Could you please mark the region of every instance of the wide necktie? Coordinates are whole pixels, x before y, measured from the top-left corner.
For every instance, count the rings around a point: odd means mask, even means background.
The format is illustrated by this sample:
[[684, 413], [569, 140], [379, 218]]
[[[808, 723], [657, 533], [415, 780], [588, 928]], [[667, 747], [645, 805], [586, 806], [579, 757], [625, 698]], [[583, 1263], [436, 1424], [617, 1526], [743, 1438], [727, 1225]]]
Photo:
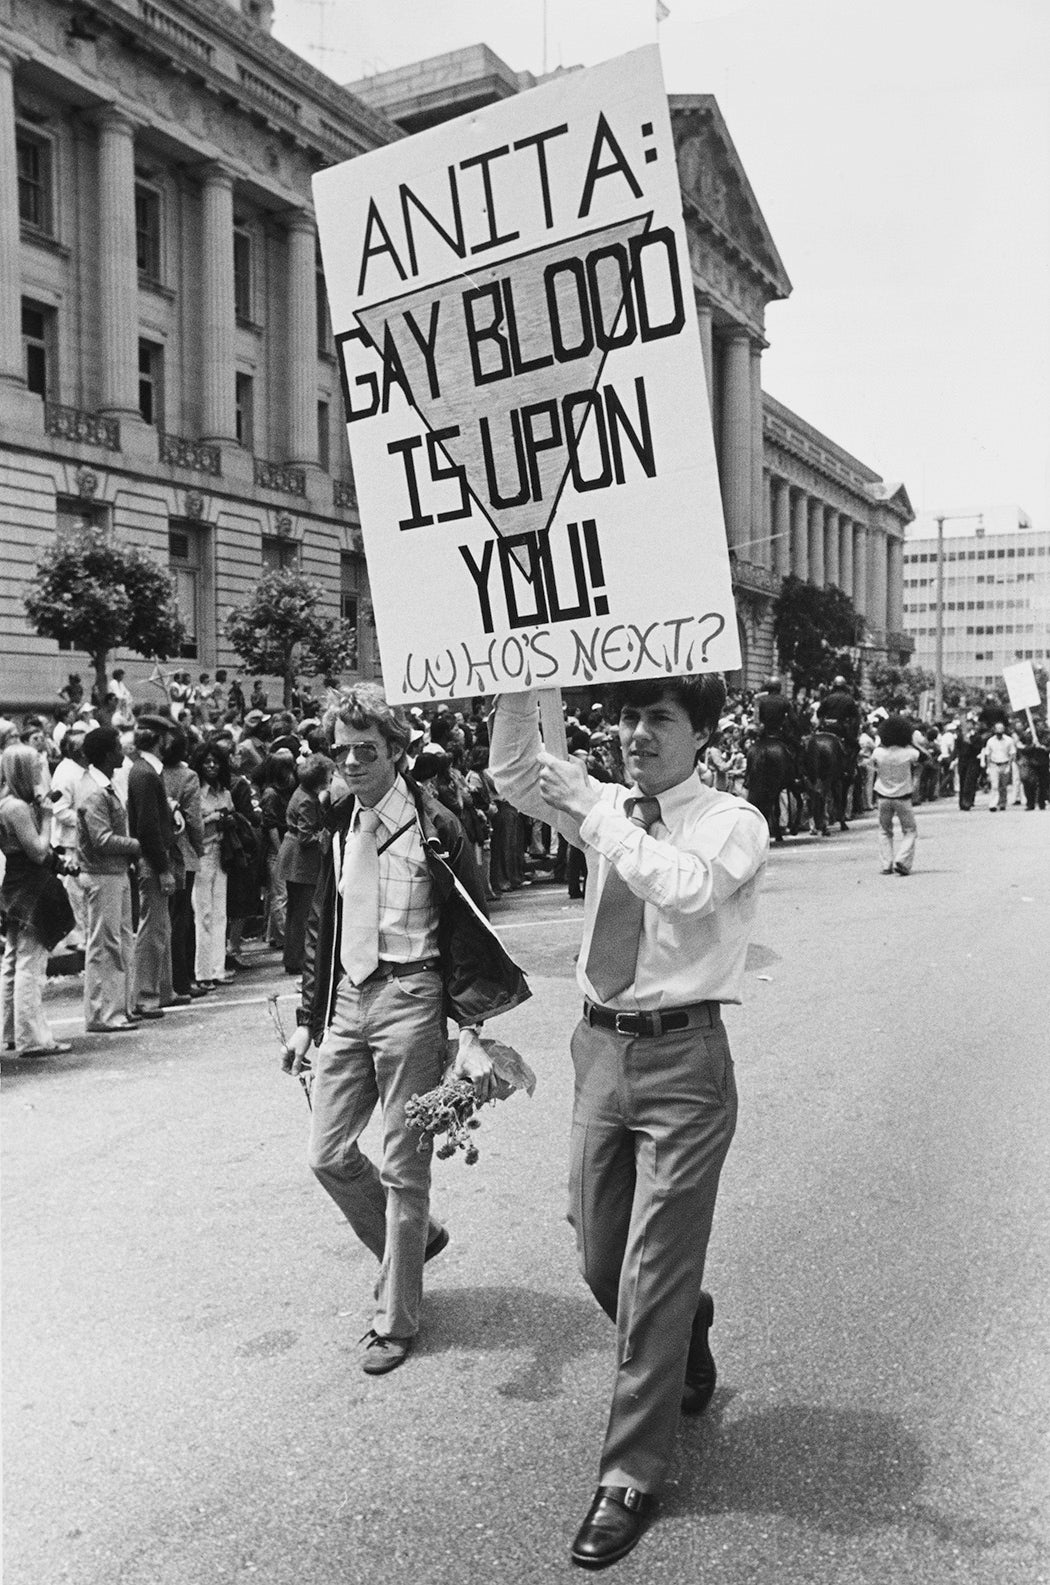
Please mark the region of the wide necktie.
[[340, 886], [343, 900], [343, 916], [340, 949], [343, 968], [353, 984], [359, 985], [378, 967], [379, 929], [379, 862], [376, 832], [381, 822], [374, 810], [359, 807], [355, 827], [347, 833]]
[[[585, 972], [596, 995], [603, 1003], [629, 987], [634, 981], [644, 913], [644, 902], [629, 887], [616, 868], [610, 864], [595, 915]], [[658, 799], [645, 797], [626, 800], [624, 807], [629, 818], [646, 831], [661, 818]]]

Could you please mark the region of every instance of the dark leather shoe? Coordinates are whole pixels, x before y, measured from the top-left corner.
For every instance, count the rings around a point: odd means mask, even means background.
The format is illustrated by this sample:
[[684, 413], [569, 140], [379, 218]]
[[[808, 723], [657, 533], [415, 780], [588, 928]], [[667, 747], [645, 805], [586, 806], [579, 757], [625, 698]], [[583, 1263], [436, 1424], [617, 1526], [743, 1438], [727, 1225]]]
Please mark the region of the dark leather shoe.
[[450, 1237], [447, 1227], [441, 1227], [426, 1246], [424, 1256], [424, 1263], [428, 1262], [441, 1253], [449, 1245]]
[[134, 1007], [134, 1015], [136, 1019], [157, 1020], [162, 1018], [166, 1015], [161, 1007], [152, 1007], [148, 1008], [141, 1006]]
[[700, 1415], [708, 1406], [714, 1393], [717, 1376], [715, 1364], [709, 1345], [708, 1334], [714, 1318], [713, 1297], [702, 1290], [693, 1324], [681, 1407], [683, 1414]]
[[599, 1486], [594, 1499], [573, 1543], [570, 1554], [572, 1562], [582, 1567], [601, 1568], [616, 1562], [632, 1550], [643, 1532], [655, 1505], [653, 1497], [634, 1488]]

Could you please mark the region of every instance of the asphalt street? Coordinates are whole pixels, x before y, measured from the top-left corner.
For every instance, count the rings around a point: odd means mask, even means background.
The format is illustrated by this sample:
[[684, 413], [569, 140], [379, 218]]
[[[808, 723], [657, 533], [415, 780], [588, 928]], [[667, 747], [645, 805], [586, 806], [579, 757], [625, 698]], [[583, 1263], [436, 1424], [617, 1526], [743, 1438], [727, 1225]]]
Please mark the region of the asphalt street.
[[[594, 1489], [611, 1373], [611, 1328], [580, 1281], [564, 1209], [571, 1085], [566, 1043], [579, 1006], [573, 975], [582, 906], [539, 884], [502, 903], [496, 919], [531, 978], [534, 999], [492, 1027], [537, 1069], [538, 1090], [485, 1111], [478, 1164], [435, 1163], [435, 1206], [452, 1231], [448, 1250], [428, 1266], [424, 1330], [408, 1364], [384, 1379], [361, 1375], [354, 1346], [367, 1325], [374, 1266], [304, 1166], [307, 1108], [297, 1083], [281, 1074], [265, 996], [291, 989], [270, 955], [216, 996], [131, 1037], [79, 1036], [75, 985], [50, 987], [50, 1009], [75, 1051], [41, 1064], [3, 1063], [4, 1539], [6, 1585], [207, 1585], [252, 1579], [271, 1585], [527, 1585], [576, 1577], [566, 1551]], [[659, 1520], [609, 1578], [655, 1585], [1033, 1585], [1050, 1580], [1050, 1086], [1047, 949], [1050, 938], [1050, 812], [961, 813], [947, 803], [920, 809], [917, 869], [909, 878], [880, 875], [872, 818], [826, 840], [800, 836], [773, 853], [742, 1005], [727, 1012], [741, 1095], [740, 1125], [724, 1176], [705, 1283], [715, 1293], [719, 1389], [706, 1417], [683, 1425]]]

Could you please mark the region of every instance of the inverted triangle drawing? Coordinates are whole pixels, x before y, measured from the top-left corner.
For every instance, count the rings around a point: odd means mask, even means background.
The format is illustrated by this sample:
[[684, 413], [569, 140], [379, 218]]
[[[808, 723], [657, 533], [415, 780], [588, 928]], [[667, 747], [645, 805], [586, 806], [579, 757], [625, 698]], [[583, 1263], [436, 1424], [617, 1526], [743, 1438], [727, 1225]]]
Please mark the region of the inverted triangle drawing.
[[[593, 400], [610, 347], [628, 334], [629, 243], [647, 232], [653, 215], [648, 214], [537, 250], [356, 311], [356, 319], [431, 432], [441, 432], [440, 447], [449, 461], [464, 468], [471, 497], [499, 536], [540, 532], [551, 524], [570, 469], [565, 423], [571, 424], [573, 445], [583, 448], [594, 409]], [[583, 261], [597, 251], [601, 254], [600, 332]], [[581, 398], [563, 413], [563, 399], [578, 393]]]

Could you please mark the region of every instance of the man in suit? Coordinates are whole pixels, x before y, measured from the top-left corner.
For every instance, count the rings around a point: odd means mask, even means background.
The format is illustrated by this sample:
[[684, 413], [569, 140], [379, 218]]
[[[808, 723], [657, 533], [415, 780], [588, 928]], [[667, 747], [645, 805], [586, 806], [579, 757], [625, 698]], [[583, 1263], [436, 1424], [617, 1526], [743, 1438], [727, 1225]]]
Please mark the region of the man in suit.
[[129, 865], [140, 856], [139, 842], [128, 834], [127, 814], [111, 778], [124, 759], [118, 731], [99, 727], [86, 734], [82, 749], [85, 771], [75, 795], [80, 877], [86, 901], [84, 1016], [88, 1033], [125, 1032], [138, 1026], [138, 1020], [132, 1016], [133, 996], [132, 978], [134, 943]]
[[164, 1017], [162, 1003], [171, 980], [171, 932], [168, 899], [176, 891], [172, 852], [175, 841], [174, 822], [162, 776], [163, 766], [161, 757], [176, 728], [172, 719], [157, 715], [140, 716], [134, 739], [137, 756], [128, 773], [128, 813], [130, 833], [141, 846], [138, 873], [139, 917], [134, 956], [135, 1011], [141, 1017], [153, 1020]]
[[749, 803], [701, 784], [694, 765], [725, 709], [725, 688], [717, 675], [630, 682], [619, 695], [619, 737], [630, 787], [595, 781], [580, 760], [558, 760], [542, 749], [535, 698], [521, 693], [497, 701], [489, 764], [499, 792], [524, 813], [549, 822], [588, 857], [584, 929], [577, 974], [585, 1005], [571, 1047], [576, 1079], [570, 1166], [570, 1220], [576, 1231], [581, 1269], [592, 1293], [617, 1327], [617, 1370], [597, 1492], [571, 1549], [573, 1563], [595, 1568], [616, 1562], [636, 1545], [671, 1459], [679, 1412], [701, 1413], [714, 1393], [715, 1369], [708, 1342], [714, 1302], [701, 1286], [721, 1169], [733, 1136], [737, 1107], [733, 1065], [721, 1016], [722, 1002], [737, 1002], [768, 842], [765, 820]]

